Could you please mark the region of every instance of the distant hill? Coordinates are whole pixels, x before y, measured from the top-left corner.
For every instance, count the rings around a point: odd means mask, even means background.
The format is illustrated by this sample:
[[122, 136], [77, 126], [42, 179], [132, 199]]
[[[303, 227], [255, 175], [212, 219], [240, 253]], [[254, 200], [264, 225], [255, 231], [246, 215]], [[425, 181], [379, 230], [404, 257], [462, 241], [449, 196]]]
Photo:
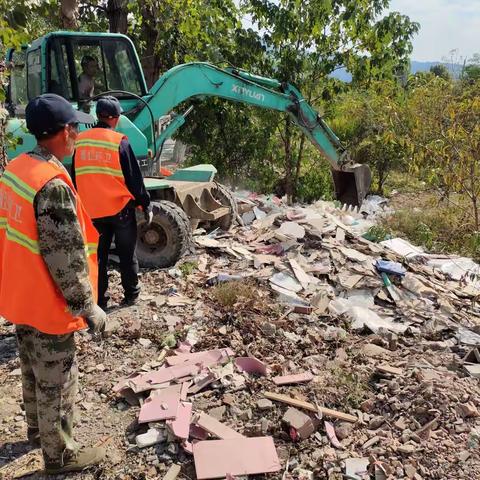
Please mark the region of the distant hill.
[[[411, 73], [414, 74], [420, 72], [429, 71], [432, 66], [440, 64], [444, 64], [455, 78], [458, 78], [462, 69], [462, 65], [458, 64], [453, 64], [442, 62], [429, 62], [411, 61]], [[341, 68], [332, 73], [330, 77], [336, 78], [345, 82], [351, 82], [351, 75], [345, 68]]]

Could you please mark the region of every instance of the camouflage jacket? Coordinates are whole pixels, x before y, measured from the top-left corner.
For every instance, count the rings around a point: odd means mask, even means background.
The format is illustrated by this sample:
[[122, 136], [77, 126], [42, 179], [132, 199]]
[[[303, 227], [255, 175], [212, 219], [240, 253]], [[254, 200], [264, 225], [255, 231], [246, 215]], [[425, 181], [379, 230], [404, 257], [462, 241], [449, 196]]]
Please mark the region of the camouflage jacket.
[[[76, 202], [74, 193], [64, 181], [55, 178], [47, 182], [37, 194], [34, 201], [34, 208], [37, 221], [38, 237], [40, 252], [55, 283], [62, 293], [69, 309], [73, 315], [85, 316], [93, 311], [94, 303], [89, 277], [88, 264], [81, 229], [76, 212]], [[36, 158], [52, 162], [63, 167], [59, 160], [43, 148], [38, 146], [29, 154]]]

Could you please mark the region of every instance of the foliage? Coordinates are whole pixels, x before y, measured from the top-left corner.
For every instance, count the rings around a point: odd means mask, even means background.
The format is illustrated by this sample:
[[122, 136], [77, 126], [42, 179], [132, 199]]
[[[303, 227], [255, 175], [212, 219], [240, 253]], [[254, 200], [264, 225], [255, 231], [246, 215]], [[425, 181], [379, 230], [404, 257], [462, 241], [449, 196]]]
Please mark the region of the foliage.
[[437, 64], [439, 65], [435, 65], [430, 68], [430, 72], [436, 76], [448, 81], [449, 79], [450, 81], [450, 73], [448, 69], [445, 65], [441, 64]]
[[336, 102], [332, 106], [330, 112], [332, 128], [346, 144], [352, 158], [356, 163], [369, 163], [372, 168], [377, 191], [383, 195], [384, 186], [387, 179], [392, 170], [402, 168], [408, 159], [411, 148], [407, 134], [410, 121], [408, 117], [406, 100], [403, 92], [396, 82], [385, 80], [381, 82], [375, 82], [367, 88], [352, 90], [338, 97]]
[[384, 220], [383, 228], [390, 230], [395, 234], [406, 238], [414, 244], [424, 247], [433, 252], [442, 253], [457, 253], [480, 260], [480, 250], [479, 235], [475, 228], [474, 218], [469, 212], [468, 203], [465, 197], [457, 194], [450, 199], [442, 199], [434, 192], [414, 196], [407, 204], [397, 205], [394, 198], [393, 202], [396, 212]]
[[[235, 65], [264, 76], [269, 76], [294, 83], [316, 109], [350, 87], [328, 76], [336, 69], [345, 65], [354, 77], [354, 86], [363, 86], [382, 78], [392, 78], [405, 68], [411, 48], [410, 38], [418, 29], [418, 25], [399, 13], [385, 14], [390, 0], [314, 0], [307, 2], [292, 0], [269, 1], [265, 0], [148, 0], [141, 2], [126, 0], [15, 0], [9, 10], [7, 24], [17, 31], [26, 31], [25, 41], [61, 27], [65, 16], [78, 22], [80, 30], [95, 31], [113, 30], [127, 32], [135, 44], [143, 65], [148, 84], [152, 85], [162, 72], [180, 63], [196, 60]], [[288, 194], [310, 201], [320, 196], [331, 197], [331, 185], [327, 165], [287, 116], [217, 100], [195, 102], [195, 109], [179, 136], [191, 146], [191, 163], [212, 162], [226, 181], [262, 191], [272, 190], [283, 180]], [[248, 15], [254, 28], [247, 28], [241, 20]]]
[[[241, 4], [259, 30], [262, 42], [266, 47], [270, 63], [269, 74], [275, 76], [280, 80], [292, 83], [303, 93], [309, 103], [315, 104], [314, 98], [327, 98], [332, 87], [328, 75], [341, 66], [346, 66], [353, 75], [355, 83], [368, 82], [376, 78], [390, 78], [400, 67], [405, 67], [411, 48], [410, 38], [418, 29], [418, 25], [396, 12], [380, 17], [388, 5], [388, 0], [373, 0], [359, 2], [355, 0], [340, 0], [333, 2], [317, 0], [302, 3], [297, 0], [281, 0], [277, 2], [266, 0], [244, 0]], [[301, 166], [304, 158], [305, 136], [292, 127], [291, 119], [287, 116], [279, 126], [277, 138], [283, 149], [283, 172], [287, 194], [292, 199], [298, 192]]]
[[198, 262], [194, 261], [187, 261], [185, 262], [184, 262], [178, 267], [181, 272], [183, 277], [187, 277], [193, 273], [194, 271], [198, 269]]
[[241, 281], [224, 282], [217, 285], [212, 289], [212, 297], [218, 304], [225, 308], [232, 308], [240, 302], [251, 302], [258, 298], [256, 285], [251, 280], [247, 280]]
[[474, 83], [480, 79], [480, 54], [473, 54], [473, 56], [465, 67], [462, 73], [462, 77], [465, 82], [470, 83]]
[[410, 107], [415, 114], [413, 118], [412, 139], [415, 146], [415, 166], [418, 171], [427, 175], [427, 181], [443, 191], [445, 198], [454, 193], [461, 193], [467, 197], [470, 203], [476, 230], [480, 230], [480, 185], [478, 181], [480, 173], [480, 158], [478, 154], [480, 147], [480, 126], [478, 122], [480, 111], [480, 82], [465, 84], [457, 84], [436, 78], [431, 82], [413, 90], [411, 94]]

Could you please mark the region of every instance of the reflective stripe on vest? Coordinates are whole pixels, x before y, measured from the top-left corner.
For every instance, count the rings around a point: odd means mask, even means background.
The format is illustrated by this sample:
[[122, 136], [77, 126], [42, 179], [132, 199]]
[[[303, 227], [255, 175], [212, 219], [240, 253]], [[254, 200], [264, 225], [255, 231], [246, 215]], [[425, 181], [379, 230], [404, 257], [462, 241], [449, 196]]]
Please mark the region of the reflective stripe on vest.
[[81, 228], [88, 261], [90, 281], [95, 298], [97, 290], [97, 256], [98, 234], [84, 208], [65, 169], [52, 162], [37, 159], [26, 154], [22, 154], [8, 164], [4, 173], [0, 178], [0, 314], [12, 323], [31, 326], [47, 334], [64, 334], [87, 327], [84, 319], [70, 315], [65, 299], [52, 278], [40, 252], [34, 206], [35, 195], [49, 181], [54, 178], [59, 178], [67, 184], [75, 194], [78, 220]]
[[75, 156], [75, 173], [77, 189], [87, 211], [92, 219], [115, 215], [123, 209], [128, 202], [134, 198], [127, 188], [120, 163], [119, 148], [124, 135], [106, 128], [94, 128], [78, 134]]

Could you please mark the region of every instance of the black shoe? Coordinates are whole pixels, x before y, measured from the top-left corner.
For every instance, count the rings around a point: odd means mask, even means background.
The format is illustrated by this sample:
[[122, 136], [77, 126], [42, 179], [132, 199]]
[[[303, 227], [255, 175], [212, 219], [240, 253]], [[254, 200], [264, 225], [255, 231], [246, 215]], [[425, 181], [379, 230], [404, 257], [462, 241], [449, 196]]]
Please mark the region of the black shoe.
[[136, 297], [126, 297], [122, 300], [120, 305], [123, 306], [131, 306], [135, 305], [138, 301], [138, 296], [134, 296]]

